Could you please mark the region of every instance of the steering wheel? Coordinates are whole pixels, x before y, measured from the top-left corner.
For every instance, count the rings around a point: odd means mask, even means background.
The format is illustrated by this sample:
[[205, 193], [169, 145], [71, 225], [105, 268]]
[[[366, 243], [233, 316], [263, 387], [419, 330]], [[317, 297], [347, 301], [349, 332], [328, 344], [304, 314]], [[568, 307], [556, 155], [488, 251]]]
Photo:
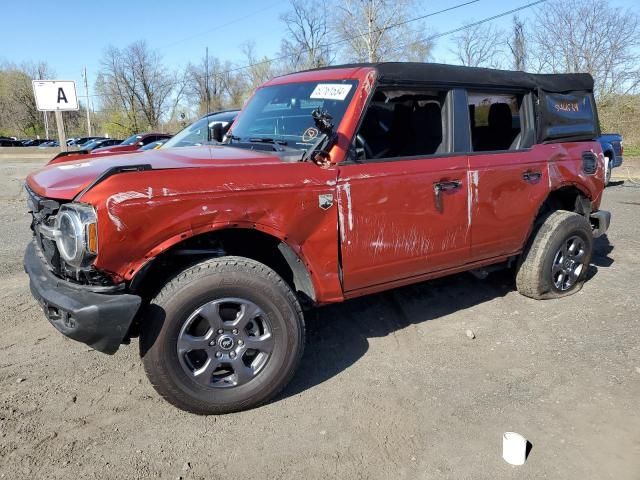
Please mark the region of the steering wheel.
[[357, 134], [356, 137], [356, 145], [360, 144], [360, 146], [364, 151], [367, 159], [370, 159], [374, 157], [373, 152], [364, 138], [361, 134]]

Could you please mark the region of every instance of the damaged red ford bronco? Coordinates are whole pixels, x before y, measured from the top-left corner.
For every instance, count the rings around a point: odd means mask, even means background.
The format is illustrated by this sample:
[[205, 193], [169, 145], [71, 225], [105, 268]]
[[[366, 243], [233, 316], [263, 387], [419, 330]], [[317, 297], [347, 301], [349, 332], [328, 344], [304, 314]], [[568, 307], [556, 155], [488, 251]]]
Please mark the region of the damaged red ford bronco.
[[39, 300], [49, 321], [63, 334], [109, 355], [137, 336], [146, 373], [158, 393], [181, 409], [202, 414], [219, 414], [254, 407], [274, 397], [292, 377], [302, 356], [305, 334], [303, 310], [462, 271], [512, 268], [519, 293], [540, 300], [572, 294], [581, 289], [591, 258], [594, 238], [607, 231], [611, 214], [599, 209], [604, 186], [603, 153], [595, 140], [599, 132], [592, 78], [587, 74], [544, 75], [433, 64], [383, 63], [324, 68], [277, 77], [258, 89], [227, 132], [211, 132], [219, 140], [200, 147], [158, 150], [48, 165], [28, 176], [26, 186], [34, 236], [24, 259], [33, 295]]

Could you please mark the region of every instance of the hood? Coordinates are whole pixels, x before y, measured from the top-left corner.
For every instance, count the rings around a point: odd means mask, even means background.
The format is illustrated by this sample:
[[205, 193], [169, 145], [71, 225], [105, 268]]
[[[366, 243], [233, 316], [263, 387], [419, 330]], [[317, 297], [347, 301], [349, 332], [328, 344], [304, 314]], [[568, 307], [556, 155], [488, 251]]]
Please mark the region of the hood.
[[121, 155], [105, 156], [93, 159], [89, 157], [81, 160], [48, 165], [43, 168], [32, 173], [27, 178], [27, 184], [36, 194], [42, 197], [60, 200], [70, 200], [108, 169], [120, 166], [127, 167], [144, 164], [149, 164], [154, 169], [170, 169], [201, 168], [221, 166], [239, 166], [269, 163], [281, 163], [280, 158], [267, 152], [248, 150], [224, 146], [200, 146], [169, 149], [160, 149]]

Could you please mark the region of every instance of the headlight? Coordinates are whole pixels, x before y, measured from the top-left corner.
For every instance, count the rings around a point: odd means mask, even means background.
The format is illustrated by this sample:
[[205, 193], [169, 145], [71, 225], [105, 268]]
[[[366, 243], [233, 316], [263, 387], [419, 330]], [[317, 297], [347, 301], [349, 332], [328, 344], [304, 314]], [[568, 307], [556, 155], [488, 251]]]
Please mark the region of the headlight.
[[85, 266], [88, 262], [94, 258], [97, 253], [97, 228], [95, 211], [91, 206], [82, 204], [68, 204], [61, 207], [56, 219], [55, 229], [56, 231], [55, 239], [60, 255], [65, 262], [72, 266], [77, 267]]

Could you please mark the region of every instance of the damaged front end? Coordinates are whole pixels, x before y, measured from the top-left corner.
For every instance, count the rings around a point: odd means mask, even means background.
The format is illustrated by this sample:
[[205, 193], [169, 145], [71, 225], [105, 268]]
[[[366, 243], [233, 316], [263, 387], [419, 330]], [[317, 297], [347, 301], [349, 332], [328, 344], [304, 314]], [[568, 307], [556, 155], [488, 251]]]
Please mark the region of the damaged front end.
[[97, 226], [93, 207], [84, 204], [66, 203], [39, 197], [27, 186], [27, 203], [32, 216], [33, 241], [27, 246], [24, 259], [24, 268], [30, 279], [31, 292], [41, 305], [46, 317], [57, 330], [70, 338], [85, 343], [99, 351], [110, 354], [115, 353], [126, 336], [141, 303], [141, 297], [124, 293], [124, 284], [114, 284], [110, 278], [93, 267], [92, 262], [97, 252]]

